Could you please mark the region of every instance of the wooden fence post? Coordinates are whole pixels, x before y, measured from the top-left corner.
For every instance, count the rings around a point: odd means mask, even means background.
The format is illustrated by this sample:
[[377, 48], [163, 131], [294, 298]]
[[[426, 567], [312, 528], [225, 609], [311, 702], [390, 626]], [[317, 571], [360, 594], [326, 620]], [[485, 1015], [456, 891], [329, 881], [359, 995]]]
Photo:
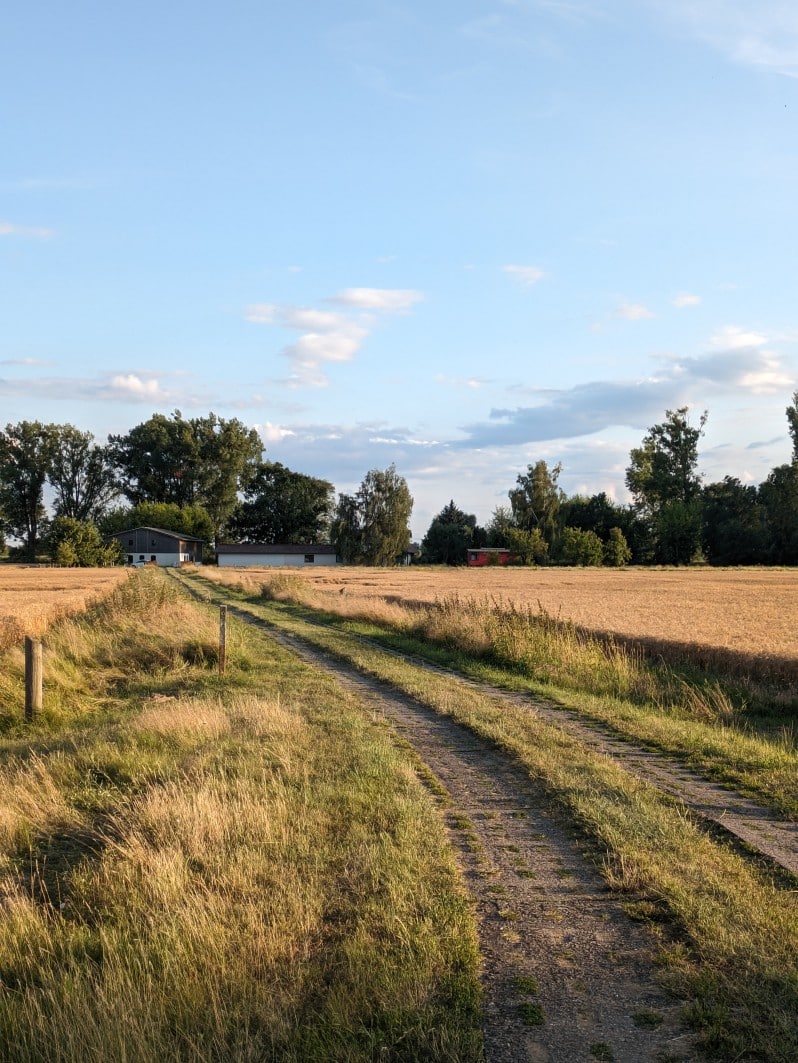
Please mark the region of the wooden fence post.
[[42, 655], [42, 642], [26, 635], [25, 642], [25, 716], [26, 720], [32, 720], [35, 713], [41, 711], [42, 705], [43, 678]]
[[220, 605], [219, 645], [219, 673], [224, 675], [226, 664], [226, 639], [227, 617], [227, 605]]

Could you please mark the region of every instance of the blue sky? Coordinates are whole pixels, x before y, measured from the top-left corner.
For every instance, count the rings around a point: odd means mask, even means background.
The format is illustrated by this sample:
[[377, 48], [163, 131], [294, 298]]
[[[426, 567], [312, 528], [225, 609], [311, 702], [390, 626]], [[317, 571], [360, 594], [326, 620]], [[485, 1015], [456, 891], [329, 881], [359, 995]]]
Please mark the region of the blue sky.
[[267, 457], [351, 491], [369, 470], [395, 463], [416, 499], [412, 526], [417, 538], [450, 498], [485, 523], [529, 463], [560, 460], [567, 493], [605, 491], [623, 502], [629, 451], [670, 407], [710, 411], [699, 464], [708, 481], [730, 474], [755, 483], [791, 455], [784, 410], [798, 384], [798, 8], [792, 0], [402, 0], [137, 3], [43, 0], [4, 11], [0, 73], [0, 423], [29, 419], [74, 423], [104, 440], [161, 411], [234, 416], [262, 431]]

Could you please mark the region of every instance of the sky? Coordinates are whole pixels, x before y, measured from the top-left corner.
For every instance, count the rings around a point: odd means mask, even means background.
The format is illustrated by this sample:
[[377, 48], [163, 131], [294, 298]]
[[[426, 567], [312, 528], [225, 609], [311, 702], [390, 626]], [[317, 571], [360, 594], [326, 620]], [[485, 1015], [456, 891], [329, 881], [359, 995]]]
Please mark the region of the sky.
[[30, 420], [75, 424], [103, 442], [160, 412], [235, 417], [262, 433], [266, 457], [352, 492], [370, 469], [395, 465], [415, 499], [411, 530], [418, 540], [450, 498], [485, 524], [530, 463], [561, 463], [560, 485], [568, 494], [604, 492], [623, 503], [629, 452], [668, 410], [688, 406], [693, 424], [708, 410], [698, 469], [709, 483], [728, 475], [756, 484], [791, 455], [785, 410], [798, 384], [798, 7], [793, 0], [315, 0], [195, 0], [121, 5], [93, 0], [38, 0], [4, 8], [0, 66], [0, 425]]

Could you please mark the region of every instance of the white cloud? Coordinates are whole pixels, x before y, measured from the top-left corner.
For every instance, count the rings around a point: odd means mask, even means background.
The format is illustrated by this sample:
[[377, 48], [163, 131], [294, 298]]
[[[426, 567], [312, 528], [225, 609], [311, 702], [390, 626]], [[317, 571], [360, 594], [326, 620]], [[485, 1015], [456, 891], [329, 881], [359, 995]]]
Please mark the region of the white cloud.
[[136, 398], [160, 399], [169, 397], [162, 389], [157, 379], [153, 378], [145, 379], [133, 373], [112, 376], [110, 383], [110, 389], [122, 394], [126, 393]]
[[502, 266], [504, 272], [509, 274], [517, 279], [522, 285], [530, 287], [537, 283], [546, 276], [545, 272], [537, 266], [509, 265]]
[[439, 373], [434, 376], [435, 381], [449, 387], [458, 388], [464, 388], [473, 390], [477, 390], [483, 387], [489, 382], [487, 379], [474, 377], [468, 378], [463, 378], [449, 377], [443, 374]]
[[258, 324], [270, 324], [274, 323], [275, 316], [278, 311], [278, 307], [273, 304], [261, 303], [249, 305], [245, 312], [245, 320]]
[[13, 366], [22, 366], [37, 367], [35, 366], [49, 367], [57, 364], [50, 360], [41, 359], [27, 357], [29, 358], [7, 359], [0, 361], [0, 365]]
[[701, 304], [701, 297], [695, 294], [685, 293], [681, 293], [672, 299], [672, 305], [678, 308], [682, 308]]
[[407, 310], [424, 299], [423, 292], [409, 289], [385, 289], [361, 287], [345, 289], [329, 300], [343, 306], [356, 309], [386, 312], [401, 312]]
[[642, 304], [635, 304], [623, 303], [615, 311], [616, 316], [626, 320], [632, 321], [648, 319], [655, 317], [654, 313]]
[[423, 293], [407, 289], [350, 288], [344, 290], [329, 300], [349, 310], [362, 311], [358, 314], [325, 310], [309, 307], [263, 303], [253, 304], [246, 309], [245, 319], [253, 323], [281, 326], [302, 333], [295, 342], [284, 347], [281, 353], [291, 361], [293, 369], [286, 383], [292, 387], [324, 387], [330, 382], [321, 367], [325, 364], [349, 362], [355, 357], [374, 325], [373, 312], [401, 312], [409, 309], [423, 298]]
[[293, 430], [266, 422], [265, 424], [254, 426], [265, 443], [272, 443], [279, 442], [296, 434]]
[[737, 326], [726, 326], [713, 335], [709, 343], [710, 348], [724, 350], [740, 350], [760, 347], [767, 343], [767, 337], [751, 331], [747, 331]]
[[39, 227], [21, 226], [7, 222], [0, 222], [0, 236], [12, 236], [14, 235], [29, 238], [42, 239], [46, 239], [50, 237], [54, 234], [54, 230], [43, 227]]
[[694, 0], [648, 0], [651, 5], [661, 11], [666, 18], [682, 23], [690, 33], [724, 54], [733, 62], [743, 65], [770, 70], [792, 77], [798, 77], [798, 8], [793, 0], [705, 0], [699, 3]]

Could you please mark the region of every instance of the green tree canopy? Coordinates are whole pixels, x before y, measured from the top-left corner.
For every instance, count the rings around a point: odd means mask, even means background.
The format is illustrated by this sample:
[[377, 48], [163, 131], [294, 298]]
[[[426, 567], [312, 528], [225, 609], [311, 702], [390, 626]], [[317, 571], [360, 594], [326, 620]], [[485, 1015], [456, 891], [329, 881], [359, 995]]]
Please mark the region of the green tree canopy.
[[58, 564], [73, 567], [97, 567], [124, 563], [125, 555], [121, 545], [116, 539], [106, 544], [95, 524], [70, 517], [58, 516], [50, 523], [46, 540], [46, 547], [53, 561]]
[[116, 507], [104, 515], [99, 522], [100, 531], [106, 536], [137, 527], [151, 527], [176, 532], [201, 539], [209, 543], [213, 541], [214, 528], [210, 517], [203, 507], [196, 505], [179, 506], [175, 503], [142, 502], [132, 507]]
[[793, 450], [792, 459], [792, 464], [798, 464], [798, 390], [793, 395], [791, 404], [787, 407], [786, 412], [788, 423], [789, 432], [791, 437]]
[[276, 543], [310, 543], [327, 541], [335, 505], [335, 489], [330, 482], [295, 472], [276, 462], [264, 462], [259, 464], [249, 484], [244, 490], [244, 500], [237, 507], [230, 522], [230, 534], [235, 538], [253, 542]]
[[411, 536], [408, 525], [413, 503], [406, 480], [396, 472], [395, 466], [391, 465], [388, 469], [368, 471], [355, 496], [340, 494], [331, 530], [331, 540], [346, 563], [373, 565], [393, 565], [409, 545]]
[[571, 527], [567, 527], [563, 529], [560, 547], [560, 557], [565, 564], [577, 566], [600, 566], [604, 558], [604, 548], [601, 540], [594, 531]]
[[424, 560], [434, 564], [458, 565], [466, 562], [468, 549], [473, 543], [477, 522], [475, 516], [467, 514], [456, 506], [452, 499], [433, 520], [421, 544], [422, 556]]
[[553, 545], [557, 536], [559, 511], [565, 497], [557, 482], [562, 468], [559, 463], [550, 470], [545, 460], [540, 460], [533, 465], [529, 465], [526, 473], [522, 473], [517, 476], [517, 486], [508, 493], [515, 526], [526, 531], [538, 528], [549, 546]]
[[704, 487], [702, 513], [702, 547], [706, 560], [712, 564], [725, 565], [759, 564], [767, 561], [767, 547], [764, 520], [764, 511], [757, 488], [752, 485], [743, 485], [739, 479], [727, 476], [721, 482], [709, 484]]
[[24, 541], [25, 552], [32, 561], [35, 557], [41, 528], [47, 522], [43, 499], [43, 488], [51, 469], [58, 438], [58, 426], [39, 422], [22, 421], [15, 425], [9, 424], [0, 433], [0, 516], [4, 531]]
[[119, 493], [108, 449], [95, 444], [93, 433], [81, 431], [70, 424], [57, 427], [57, 444], [54, 449], [48, 479], [54, 490], [53, 508], [57, 516], [69, 517], [81, 521], [96, 520]]
[[667, 410], [665, 420], [649, 429], [640, 447], [632, 449], [626, 475], [626, 483], [634, 498], [638, 510], [650, 524], [656, 560], [665, 563], [690, 563], [700, 545], [701, 527], [701, 478], [697, 471], [697, 450], [707, 417], [706, 411], [701, 417], [697, 428], [689, 424], [687, 406], [674, 411]]
[[176, 409], [170, 418], [158, 413], [124, 435], [109, 435], [110, 454], [119, 473], [121, 490], [133, 505], [146, 501], [202, 506], [211, 517], [215, 536], [220, 536], [238, 501], [238, 491], [247, 487], [261, 460], [263, 446], [256, 429], [247, 429], [238, 419], [226, 420], [210, 412], [207, 417], [184, 419], [180, 411]]

